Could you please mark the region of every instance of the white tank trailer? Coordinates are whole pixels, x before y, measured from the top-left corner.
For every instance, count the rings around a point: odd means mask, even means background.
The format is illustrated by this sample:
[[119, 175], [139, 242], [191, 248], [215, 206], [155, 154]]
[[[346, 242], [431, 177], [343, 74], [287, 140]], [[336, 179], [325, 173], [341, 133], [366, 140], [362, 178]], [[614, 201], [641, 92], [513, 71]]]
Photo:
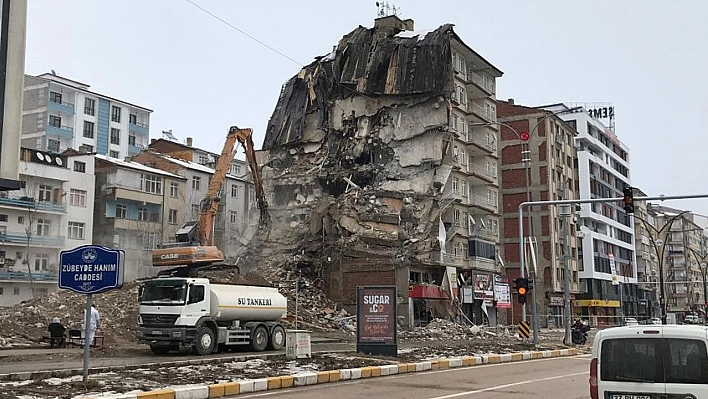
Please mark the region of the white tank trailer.
[[276, 288], [240, 285], [211, 284], [207, 278], [189, 278], [160, 277], [144, 281], [140, 288], [139, 301], [139, 315], [137, 337], [140, 342], [147, 343], [155, 354], [163, 354], [186, 347], [192, 349], [194, 353], [204, 355], [227, 349], [232, 346], [247, 345], [254, 351], [262, 351], [267, 349], [280, 350], [285, 346], [285, 330], [280, 321], [287, 316], [287, 300]]

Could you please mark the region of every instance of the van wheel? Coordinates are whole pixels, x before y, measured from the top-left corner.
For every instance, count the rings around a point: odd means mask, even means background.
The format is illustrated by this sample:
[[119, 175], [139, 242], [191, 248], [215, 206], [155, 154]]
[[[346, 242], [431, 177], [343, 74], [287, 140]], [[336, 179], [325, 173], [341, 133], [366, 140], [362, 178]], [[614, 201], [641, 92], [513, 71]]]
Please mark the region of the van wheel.
[[286, 336], [285, 331], [283, 327], [278, 325], [272, 329], [270, 338], [268, 346], [268, 349], [277, 350], [281, 350], [285, 346], [285, 342]]
[[213, 352], [215, 344], [214, 335], [213, 331], [209, 328], [203, 325], [198, 331], [196, 335], [193, 349], [194, 353], [202, 356], [207, 355]]
[[265, 350], [268, 345], [268, 334], [267, 329], [261, 325], [252, 330], [250, 346], [253, 351], [259, 352]]

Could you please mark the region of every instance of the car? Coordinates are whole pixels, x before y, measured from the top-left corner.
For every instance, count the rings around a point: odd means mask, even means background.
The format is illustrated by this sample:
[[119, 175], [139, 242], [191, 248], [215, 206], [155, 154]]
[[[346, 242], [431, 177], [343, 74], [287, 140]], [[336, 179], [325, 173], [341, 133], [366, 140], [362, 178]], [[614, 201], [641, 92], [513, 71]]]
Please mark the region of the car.
[[708, 327], [691, 325], [640, 325], [619, 327], [601, 330], [596, 335], [593, 341], [589, 379], [591, 399], [620, 398], [624, 399], [665, 398], [708, 398]]
[[684, 317], [683, 324], [699, 324], [699, 320], [698, 316], [692, 315], [688, 315]]
[[656, 317], [648, 320], [647, 324], [652, 325], [661, 325], [662, 323], [661, 319]]
[[626, 317], [628, 318], [624, 318], [624, 323], [622, 323], [626, 326], [634, 326], [639, 325], [639, 324], [636, 318], [630, 317]]

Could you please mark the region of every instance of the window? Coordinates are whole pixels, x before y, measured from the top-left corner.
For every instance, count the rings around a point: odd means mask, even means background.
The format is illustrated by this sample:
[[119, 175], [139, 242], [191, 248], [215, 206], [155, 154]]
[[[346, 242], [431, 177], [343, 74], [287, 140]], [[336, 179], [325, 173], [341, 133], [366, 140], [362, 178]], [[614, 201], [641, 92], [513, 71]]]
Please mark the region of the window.
[[231, 169], [231, 174], [236, 175], [240, 175], [241, 173], [241, 165], [236, 164], [232, 164]]
[[79, 222], [70, 222], [72, 221], [68, 222], [68, 238], [73, 239], [84, 239], [85, 223]]
[[94, 129], [95, 125], [93, 122], [85, 121], [84, 120], [83, 127], [83, 137], [93, 139], [94, 137]]
[[130, 134], [129, 135], [128, 140], [128, 144], [131, 146], [135, 146], [136, 144], [136, 137], [134, 135]]
[[459, 179], [455, 177], [452, 180], [452, 191], [456, 193], [458, 190]]
[[229, 217], [230, 223], [237, 223], [238, 218], [238, 214], [237, 211], [230, 211], [229, 213]]
[[231, 196], [234, 198], [238, 198], [238, 185], [234, 184], [232, 184], [231, 189]]
[[198, 159], [198, 163], [202, 165], [205, 165], [209, 163], [209, 159], [208, 157], [203, 155], [199, 155]]
[[116, 207], [116, 218], [125, 219], [127, 218], [127, 209], [126, 205], [122, 204], [117, 204]]
[[130, 113], [132, 114], [129, 114], [129, 123], [134, 125], [137, 124], [137, 116], [138, 115]]
[[50, 126], [60, 128], [61, 126], [61, 117], [53, 115], [50, 115], [49, 118], [49, 124]]
[[17, 222], [19, 223], [17, 224], [24, 224], [24, 216], [18, 216]]
[[160, 176], [148, 173], [142, 173], [141, 176], [141, 187], [143, 191], [154, 194], [162, 194], [162, 179]]
[[467, 186], [468, 182], [463, 180], [461, 185], [462, 195], [463, 197], [467, 197], [468, 195], [468, 184]]
[[2, 287], [0, 287], [0, 295], [3, 295], [4, 293], [4, 288]]
[[119, 151], [111, 150], [109, 152], [109, 157], [118, 159], [119, 157]]
[[85, 173], [86, 168], [86, 164], [83, 162], [78, 161], [74, 161], [73, 168], [74, 171], [77, 172], [81, 173]]
[[199, 209], [199, 205], [197, 204], [192, 204], [191, 208], [192, 210], [192, 217], [196, 219], [196, 217], [198, 217], [200, 212]]
[[69, 201], [71, 206], [82, 207], [86, 207], [86, 201], [87, 191], [83, 190], [74, 189], [70, 189], [69, 197]]
[[53, 102], [60, 104], [62, 103], [62, 94], [60, 93], [54, 92], [50, 92], [50, 101]]
[[179, 194], [179, 188], [178, 183], [174, 182], [171, 182], [170, 185], [170, 197], [174, 198], [178, 198]]
[[148, 209], [145, 207], [140, 207], [138, 210], [138, 220], [143, 221], [147, 221], [148, 219]]
[[111, 119], [112, 121], [120, 123], [121, 121], [121, 108], [116, 106], [112, 106], [111, 113]]
[[38, 200], [41, 202], [51, 202], [52, 192], [52, 187], [50, 186], [41, 184], [40, 186], [39, 184], [39, 195]]
[[113, 144], [119, 145], [120, 143], [120, 130], [115, 128], [111, 128], [110, 135], [110, 143]]
[[52, 139], [48, 139], [47, 144], [47, 150], [53, 152], [60, 152], [60, 141], [58, 140]]
[[82, 147], [84, 147], [88, 153], [93, 153], [94, 151], [94, 146], [85, 144], [83, 144]]
[[197, 190], [201, 189], [200, 188], [201, 177], [197, 176], [193, 176], [192, 185], [192, 189]]
[[177, 224], [177, 210], [175, 209], [169, 209], [168, 219], [168, 223], [171, 224]]
[[36, 235], [39, 236], [47, 236], [50, 234], [51, 226], [51, 220], [45, 219], [37, 219], [36, 224]]
[[8, 222], [8, 215], [6, 214], [0, 214], [0, 222]]
[[20, 295], [20, 288], [18, 287], [14, 287], [13, 290], [13, 294], [16, 295]]
[[85, 98], [84, 111], [85, 114], [93, 116], [95, 115], [95, 100], [90, 98]]
[[455, 209], [453, 213], [453, 217], [454, 223], [455, 225], [459, 225], [460, 218], [461, 216], [461, 212], [457, 209]]

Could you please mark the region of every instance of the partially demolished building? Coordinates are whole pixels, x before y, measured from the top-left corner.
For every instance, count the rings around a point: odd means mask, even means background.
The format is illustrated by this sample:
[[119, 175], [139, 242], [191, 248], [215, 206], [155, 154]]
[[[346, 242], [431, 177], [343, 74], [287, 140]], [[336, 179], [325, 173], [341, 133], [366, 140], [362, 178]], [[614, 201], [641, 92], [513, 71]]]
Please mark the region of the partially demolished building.
[[429, 317], [466, 317], [477, 323], [496, 323], [493, 286], [503, 274], [499, 260], [499, 194], [495, 81], [503, 73], [466, 45], [448, 23], [430, 32], [413, 32], [413, 21], [390, 16], [377, 19], [373, 28], [358, 27], [342, 38], [333, 52], [317, 59], [285, 83], [269, 123], [259, 160], [273, 222], [264, 246], [292, 254], [291, 270], [316, 280], [331, 299], [353, 307], [357, 285], [396, 285], [398, 289], [398, 314], [403, 325], [412, 326], [427, 322]]

